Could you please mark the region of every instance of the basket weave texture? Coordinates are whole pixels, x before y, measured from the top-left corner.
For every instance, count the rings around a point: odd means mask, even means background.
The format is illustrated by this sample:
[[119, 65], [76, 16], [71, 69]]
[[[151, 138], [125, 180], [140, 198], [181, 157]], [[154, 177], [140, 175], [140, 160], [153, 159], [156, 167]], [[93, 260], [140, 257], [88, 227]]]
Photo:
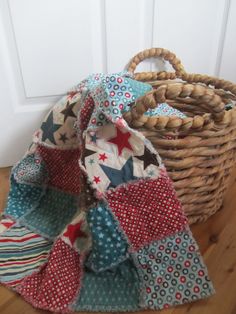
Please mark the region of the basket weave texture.
[[[148, 82], [153, 86], [153, 90], [138, 99], [129, 112], [124, 114], [126, 121], [133, 127], [138, 129], [150, 140], [161, 156], [169, 174], [174, 183], [177, 194], [182, 203], [190, 224], [204, 221], [221, 208], [232, 170], [235, 164], [236, 156], [236, 106], [227, 111], [225, 105], [235, 104], [236, 87], [235, 83], [204, 75], [186, 73], [179, 59], [170, 51], [160, 48], [152, 48], [139, 53], [130, 60], [128, 71], [134, 73], [137, 65], [146, 58], [158, 57], [170, 62], [176, 72], [145, 72], [133, 74], [136, 80]], [[149, 108], [153, 109], [161, 102], [166, 102], [188, 116], [182, 119], [174, 116], [148, 116], [144, 114]]]

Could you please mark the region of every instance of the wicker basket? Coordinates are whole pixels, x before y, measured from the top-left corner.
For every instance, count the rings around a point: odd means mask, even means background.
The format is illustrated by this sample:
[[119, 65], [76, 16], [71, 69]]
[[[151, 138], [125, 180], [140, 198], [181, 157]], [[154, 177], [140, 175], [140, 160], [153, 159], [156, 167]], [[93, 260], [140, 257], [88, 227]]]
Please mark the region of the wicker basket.
[[[126, 113], [124, 117], [132, 127], [137, 128], [151, 141], [161, 156], [169, 174], [173, 181], [177, 194], [182, 202], [185, 211], [189, 219], [189, 223], [204, 221], [222, 207], [223, 199], [236, 158], [236, 110], [233, 106], [235, 101], [236, 87], [233, 83], [204, 75], [186, 73], [180, 61], [174, 54], [167, 50], [159, 48], [154, 48], [138, 53], [131, 61], [128, 68], [129, 72], [134, 72], [137, 66], [142, 60], [152, 57], [160, 57], [170, 62], [176, 72], [146, 72], [133, 74], [136, 80], [148, 82], [153, 86], [153, 90], [137, 100], [130, 112]], [[149, 108], [155, 108], [157, 103], [166, 102], [185, 113], [187, 118], [160, 116], [149, 117], [143, 114]], [[232, 103], [231, 110], [226, 110], [225, 105]]]

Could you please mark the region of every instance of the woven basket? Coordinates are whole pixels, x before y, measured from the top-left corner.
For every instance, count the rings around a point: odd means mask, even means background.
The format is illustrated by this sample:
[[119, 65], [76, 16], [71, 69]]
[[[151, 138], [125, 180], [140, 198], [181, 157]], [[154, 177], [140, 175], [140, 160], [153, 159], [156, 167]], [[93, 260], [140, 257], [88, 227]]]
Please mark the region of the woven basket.
[[[153, 86], [153, 90], [138, 99], [129, 112], [123, 115], [130, 126], [138, 129], [150, 140], [161, 156], [169, 174], [173, 181], [178, 196], [189, 219], [189, 223], [202, 222], [221, 208], [223, 199], [236, 158], [236, 109], [233, 105], [235, 101], [236, 85], [227, 81], [204, 75], [186, 73], [180, 61], [174, 54], [167, 50], [159, 48], [154, 48], [138, 53], [130, 62], [128, 70], [133, 73], [140, 62], [145, 59], [152, 57], [160, 57], [170, 62], [176, 72], [146, 72], [133, 74], [136, 80], [148, 82]], [[144, 114], [149, 108], [153, 109], [161, 102], [166, 102], [185, 113], [187, 118], [160, 116], [154, 116], [150, 117]], [[232, 107], [224, 106], [232, 103]], [[226, 111], [227, 107], [232, 109]]]

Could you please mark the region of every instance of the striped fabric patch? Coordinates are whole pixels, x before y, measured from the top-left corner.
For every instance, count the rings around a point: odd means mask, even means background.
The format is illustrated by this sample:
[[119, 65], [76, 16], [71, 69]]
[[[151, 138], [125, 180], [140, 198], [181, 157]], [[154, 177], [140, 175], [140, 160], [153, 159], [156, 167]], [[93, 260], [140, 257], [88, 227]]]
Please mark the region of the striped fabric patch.
[[42, 237], [41, 236], [30, 231], [26, 228], [18, 225], [14, 225], [13, 227], [5, 231], [4, 234], [0, 235], [0, 282], [12, 287], [17, 286], [22, 280], [26, 276], [38, 269], [41, 265], [47, 261], [48, 254], [51, 247], [52, 243]]

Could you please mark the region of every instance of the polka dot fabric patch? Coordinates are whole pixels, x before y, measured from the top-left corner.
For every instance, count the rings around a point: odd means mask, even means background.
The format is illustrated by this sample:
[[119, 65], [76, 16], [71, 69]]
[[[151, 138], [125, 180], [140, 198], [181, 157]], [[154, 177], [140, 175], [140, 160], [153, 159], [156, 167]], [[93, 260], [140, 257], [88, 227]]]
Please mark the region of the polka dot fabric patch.
[[59, 191], [50, 188], [46, 190], [45, 194], [42, 198], [37, 206], [30, 212], [20, 219], [21, 223], [26, 224], [30, 228], [49, 238], [53, 238], [60, 234], [68, 223], [69, 223], [75, 214], [77, 210], [77, 199], [75, 196]]
[[92, 112], [94, 108], [94, 103], [93, 99], [89, 94], [85, 99], [83, 107], [81, 108], [80, 117], [79, 116], [80, 122], [80, 129], [81, 131], [85, 130], [89, 122]]
[[18, 218], [22, 216], [34, 208], [38, 203], [42, 196], [44, 192], [42, 187], [39, 187], [26, 184], [17, 183], [12, 174], [11, 179], [10, 192], [9, 192], [7, 204], [4, 213], [14, 218]]
[[48, 175], [47, 170], [45, 164], [39, 155], [35, 154], [29, 154], [23, 158], [16, 166], [14, 169], [14, 177], [17, 182], [22, 183], [29, 183], [41, 185], [39, 184], [45, 184], [47, 181]]
[[160, 103], [162, 104], [157, 104], [157, 106], [155, 109], [151, 109], [147, 110], [144, 114], [148, 116], [157, 116], [155, 115], [164, 116], [176, 116], [182, 118], [186, 118], [186, 115], [180, 111], [172, 107], [166, 103]]
[[169, 308], [169, 307], [207, 297], [214, 293], [213, 287], [208, 277], [207, 270], [199, 253], [197, 245], [192, 236], [190, 231], [187, 229], [173, 235], [145, 246], [133, 254], [136, 263], [140, 270], [142, 286], [142, 297], [141, 306], [146, 308], [157, 309]]
[[17, 290], [25, 299], [36, 307], [47, 310], [54, 311], [65, 311], [75, 297], [81, 282], [82, 269], [81, 268], [81, 256], [59, 238], [53, 248], [50, 254], [48, 262], [38, 273], [35, 273], [25, 279]]
[[87, 219], [91, 230], [92, 236], [92, 250], [86, 262], [86, 266], [96, 272], [111, 268], [116, 265], [117, 265], [128, 257], [128, 244], [119, 230], [118, 225], [114, 218], [105, 204], [99, 203], [97, 207], [93, 208], [88, 212]]
[[92, 272], [85, 270], [82, 288], [77, 300], [73, 303], [72, 308], [75, 311], [103, 311], [107, 312], [122, 311], [131, 311], [138, 310], [139, 294], [139, 280], [137, 271], [131, 260], [127, 260], [116, 267], [99, 273]]
[[159, 178], [152, 180], [148, 179], [144, 180], [140, 180], [133, 184], [131, 183], [125, 186], [117, 187], [116, 189], [108, 191], [106, 195], [107, 201], [112, 211], [118, 220], [121, 226], [128, 238], [134, 250], [136, 250], [144, 245], [149, 243], [154, 240], [159, 239], [183, 229], [187, 222], [187, 220], [182, 210], [181, 205], [177, 198], [169, 178], [163, 174]]
[[80, 150], [78, 149], [63, 150], [54, 148], [49, 148], [45, 146], [39, 145], [38, 147], [38, 151], [45, 163], [47, 167], [49, 175], [49, 180], [48, 184], [64, 191], [76, 194], [80, 192], [81, 188], [81, 184], [80, 182], [82, 173], [81, 172], [78, 161], [80, 156]]
[[[95, 102], [96, 109], [92, 115], [90, 122], [90, 127], [96, 127], [106, 125], [111, 119], [114, 123], [120, 120], [123, 112], [127, 111], [128, 106], [136, 100], [140, 96], [144, 94], [148, 91], [152, 89], [151, 85], [140, 82], [135, 81], [127, 77], [122, 76], [118, 74], [108, 76], [104, 76], [101, 81], [96, 88], [92, 89], [91, 94]], [[106, 118], [109, 117], [109, 119]]]

